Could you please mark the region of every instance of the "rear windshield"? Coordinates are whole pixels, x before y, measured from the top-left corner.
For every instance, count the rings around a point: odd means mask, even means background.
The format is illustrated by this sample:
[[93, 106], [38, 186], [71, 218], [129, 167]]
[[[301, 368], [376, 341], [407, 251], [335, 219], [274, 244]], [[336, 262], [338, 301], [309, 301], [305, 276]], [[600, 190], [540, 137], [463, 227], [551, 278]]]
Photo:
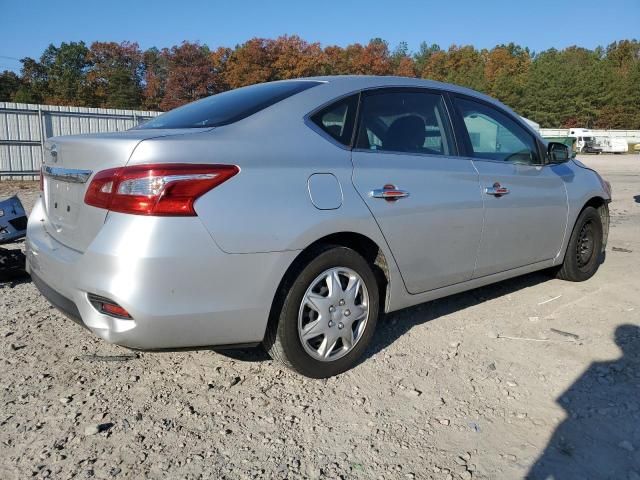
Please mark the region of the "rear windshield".
[[300, 92], [320, 84], [323, 82], [302, 80], [258, 84], [229, 91], [208, 97], [183, 106], [161, 115], [135, 128], [138, 129], [168, 129], [212, 127], [226, 125], [240, 120]]

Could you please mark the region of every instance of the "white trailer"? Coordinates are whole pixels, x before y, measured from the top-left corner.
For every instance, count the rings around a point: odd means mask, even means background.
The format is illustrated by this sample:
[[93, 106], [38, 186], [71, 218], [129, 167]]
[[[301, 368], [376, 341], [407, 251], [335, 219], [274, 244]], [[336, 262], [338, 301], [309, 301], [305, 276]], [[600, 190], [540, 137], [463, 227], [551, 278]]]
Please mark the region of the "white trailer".
[[570, 128], [568, 136], [576, 139], [576, 150], [581, 153], [627, 153], [629, 147], [626, 138], [598, 135], [590, 129], [578, 128]]
[[603, 153], [615, 153], [613, 154], [627, 153], [629, 148], [627, 141], [623, 138], [607, 137], [595, 137], [597, 145], [601, 147]]

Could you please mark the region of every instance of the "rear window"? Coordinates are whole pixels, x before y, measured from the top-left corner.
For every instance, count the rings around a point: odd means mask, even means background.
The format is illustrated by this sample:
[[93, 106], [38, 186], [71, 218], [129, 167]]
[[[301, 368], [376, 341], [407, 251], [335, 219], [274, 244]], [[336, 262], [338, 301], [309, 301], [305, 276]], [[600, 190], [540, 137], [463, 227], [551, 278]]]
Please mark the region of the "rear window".
[[310, 118], [314, 123], [337, 141], [346, 146], [350, 145], [352, 137], [359, 95], [356, 94], [334, 103], [315, 114]]
[[315, 81], [289, 81], [258, 84], [233, 90], [208, 97], [183, 106], [161, 115], [137, 127], [137, 129], [160, 129], [199, 128], [221, 126], [236, 122], [287, 98], [322, 83]]

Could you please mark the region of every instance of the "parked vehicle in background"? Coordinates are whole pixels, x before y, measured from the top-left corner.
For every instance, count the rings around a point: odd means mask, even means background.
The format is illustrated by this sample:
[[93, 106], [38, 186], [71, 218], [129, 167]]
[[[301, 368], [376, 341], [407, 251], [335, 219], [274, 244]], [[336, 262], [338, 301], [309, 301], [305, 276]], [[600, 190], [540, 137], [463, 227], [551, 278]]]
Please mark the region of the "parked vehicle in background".
[[578, 153], [593, 153], [597, 154], [601, 153], [602, 149], [597, 145], [595, 137], [594, 137], [589, 129], [571, 129], [568, 136], [576, 139], [575, 147]]
[[621, 138], [606, 136], [597, 136], [592, 130], [581, 128], [573, 128], [569, 130], [569, 138], [576, 138], [576, 148], [578, 153], [627, 153], [629, 148], [628, 142], [625, 138]]
[[607, 137], [596, 138], [597, 138], [597, 146], [601, 149], [602, 153], [609, 153], [618, 154], [627, 153], [629, 150], [629, 145], [626, 139], [623, 138]]
[[596, 172], [571, 159], [567, 146], [552, 142], [546, 145], [538, 134], [507, 107], [492, 98], [459, 86], [409, 78], [352, 76], [311, 78], [259, 84], [216, 95], [173, 110], [127, 132], [50, 138], [42, 171], [43, 191], [29, 219], [27, 238], [28, 268], [37, 287], [59, 309], [107, 341], [139, 349], [263, 344], [272, 357], [306, 376], [327, 377], [344, 371], [358, 363], [374, 334], [379, 312], [388, 312], [534, 271], [551, 268], [563, 280], [582, 281], [592, 277], [600, 264], [608, 234], [610, 187]]

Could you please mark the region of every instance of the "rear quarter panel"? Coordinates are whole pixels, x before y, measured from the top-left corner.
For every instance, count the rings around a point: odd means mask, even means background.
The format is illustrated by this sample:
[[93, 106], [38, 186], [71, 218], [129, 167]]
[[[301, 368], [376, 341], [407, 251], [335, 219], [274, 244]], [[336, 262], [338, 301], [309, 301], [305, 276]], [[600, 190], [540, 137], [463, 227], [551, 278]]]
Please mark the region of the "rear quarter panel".
[[[291, 107], [271, 108], [231, 125], [216, 128], [201, 135], [187, 137], [161, 138], [139, 144], [129, 164], [175, 162], [233, 164], [240, 167], [240, 172], [231, 179], [202, 196], [195, 202], [195, 210], [217, 245], [224, 253], [232, 254], [301, 251], [322, 237], [339, 232], [350, 232], [362, 234], [376, 243], [386, 258], [392, 289], [404, 289], [393, 257], [371, 213], [352, 185], [351, 152], [335, 145], [305, 124], [304, 115], [322, 103], [322, 98], [306, 100], [307, 104]], [[342, 193], [342, 202], [339, 208], [322, 210], [314, 206], [309, 193], [308, 178], [315, 173], [332, 173], [339, 183]]]

